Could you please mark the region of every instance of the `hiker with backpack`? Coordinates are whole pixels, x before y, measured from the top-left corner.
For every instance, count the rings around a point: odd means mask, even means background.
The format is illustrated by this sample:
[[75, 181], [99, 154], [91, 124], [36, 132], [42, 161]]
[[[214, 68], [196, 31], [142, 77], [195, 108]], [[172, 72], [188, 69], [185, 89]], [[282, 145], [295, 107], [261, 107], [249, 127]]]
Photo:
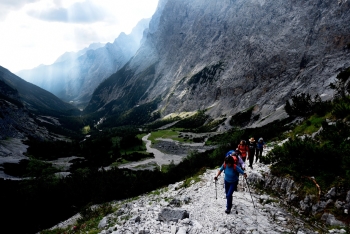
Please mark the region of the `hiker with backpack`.
[[249, 159], [249, 149], [248, 145], [247, 145], [245, 140], [241, 140], [236, 150], [239, 150], [241, 153], [242, 160], [245, 162], [248, 157]]
[[253, 164], [255, 152], [257, 148], [257, 145], [254, 138], [252, 136], [249, 140], [248, 146], [249, 148], [249, 166], [252, 170], [253, 168]]
[[242, 158], [241, 156], [241, 152], [238, 150], [230, 150], [226, 155], [225, 157], [231, 156], [232, 157], [237, 157], [237, 165], [243, 170], [245, 170], [245, 163]]
[[263, 150], [266, 146], [264, 141], [262, 137], [260, 138], [259, 139], [257, 143], [256, 156], [256, 160], [255, 162], [259, 161], [257, 160], [260, 159], [262, 158], [262, 154]]
[[225, 186], [225, 192], [227, 201], [225, 213], [228, 214], [231, 212], [232, 204], [232, 196], [233, 192], [237, 189], [237, 185], [239, 180], [239, 174], [245, 175], [243, 176], [247, 178], [247, 174], [237, 165], [238, 161], [238, 157], [235, 157], [229, 156], [225, 158], [225, 162], [224, 163], [220, 168], [217, 174], [214, 178], [215, 182], [223, 171], [225, 172], [224, 182]]

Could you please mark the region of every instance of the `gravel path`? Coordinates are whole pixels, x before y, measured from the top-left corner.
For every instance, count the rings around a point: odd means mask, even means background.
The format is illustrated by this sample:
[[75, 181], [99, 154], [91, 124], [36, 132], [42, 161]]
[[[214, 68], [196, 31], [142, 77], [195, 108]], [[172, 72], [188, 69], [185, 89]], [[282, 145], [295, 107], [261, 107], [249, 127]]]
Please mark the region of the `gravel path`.
[[[281, 206], [278, 199], [262, 193], [264, 191], [255, 191], [251, 184], [248, 190], [246, 183], [240, 182], [238, 189], [233, 195], [233, 211], [229, 214], [224, 213], [226, 202], [223, 186], [223, 181], [222, 176], [218, 181], [216, 187], [213, 178], [215, 176], [217, 169], [210, 169], [200, 176], [201, 181], [197, 183], [193, 181], [192, 185], [186, 188], [181, 186], [183, 182], [170, 185], [166, 188], [140, 196], [135, 200], [125, 203], [125, 201], [117, 201], [113, 204], [121, 207], [118, 211], [103, 218], [99, 224], [100, 234], [129, 234], [133, 233], [152, 234], [218, 234], [235, 233], [244, 234], [249, 233], [258, 234], [266, 233], [273, 234], [284, 233], [313, 234], [320, 233], [312, 227], [308, 226], [304, 221], [294, 216]], [[264, 172], [268, 170], [268, 166], [260, 164], [256, 164], [253, 170], [247, 169], [249, 183], [251, 183], [249, 175]], [[160, 221], [160, 217], [164, 218], [166, 213], [170, 216], [178, 217], [178, 214], [188, 214], [187, 218], [177, 218], [176, 221]], [[334, 233], [344, 233], [343, 230], [335, 230]]]
[[137, 162], [133, 162], [121, 165], [117, 168], [141, 169], [139, 168], [146, 169], [151, 169], [158, 165], [159, 169], [163, 165], [169, 165], [173, 160], [174, 164], [180, 163], [191, 151], [195, 151], [202, 152], [214, 148], [213, 146], [204, 146], [204, 143], [181, 143], [177, 141], [170, 139], [157, 138], [157, 142], [151, 146], [151, 141], [147, 138], [151, 135], [149, 133], [141, 139], [146, 142], [147, 153], [153, 153], [155, 158], [143, 160]]

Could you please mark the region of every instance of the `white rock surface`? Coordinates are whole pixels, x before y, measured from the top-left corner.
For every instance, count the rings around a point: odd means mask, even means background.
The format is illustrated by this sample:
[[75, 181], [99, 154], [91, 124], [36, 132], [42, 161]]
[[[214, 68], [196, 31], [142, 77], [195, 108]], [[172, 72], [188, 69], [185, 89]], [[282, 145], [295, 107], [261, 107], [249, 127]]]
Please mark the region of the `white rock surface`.
[[[219, 179], [216, 187], [213, 179], [217, 169], [213, 170], [207, 170], [201, 177], [201, 181], [193, 184], [187, 188], [181, 187], [181, 182], [167, 186], [167, 188], [159, 190], [160, 194], [156, 193], [152, 193], [140, 196], [138, 199], [131, 202], [125, 207], [133, 207], [132, 209], [123, 207], [124, 211], [128, 214], [138, 215], [140, 218], [139, 222], [135, 222], [132, 218], [124, 223], [121, 218], [116, 215], [109, 219], [108, 224], [104, 229], [108, 231], [109, 227], [113, 227], [118, 230], [113, 233], [169, 233], [173, 234], [200, 233], [288, 233], [292, 232], [305, 233], [317, 233], [317, 232], [279, 206], [279, 203], [273, 202], [266, 204], [264, 202], [260, 203], [261, 200], [268, 200], [271, 196], [256, 193], [250, 185], [248, 189], [246, 181], [240, 181], [238, 191], [233, 194], [233, 208], [231, 214], [226, 215], [225, 211], [226, 201], [223, 186], [223, 178]], [[179, 210], [185, 210], [189, 213], [189, 217], [182, 220], [166, 222], [162, 222], [158, 221], [158, 214], [165, 208]], [[247, 169], [248, 175], [252, 173], [260, 173], [268, 169], [266, 165], [256, 164], [254, 170]], [[170, 204], [173, 199], [180, 200], [180, 207], [175, 207], [171, 205], [165, 206], [161, 204]], [[124, 201], [118, 201], [115, 205], [121, 206]], [[190, 201], [186, 204], [183, 200], [188, 200], [190, 197]], [[274, 201], [278, 201], [275, 197]], [[115, 223], [119, 224], [117, 227]]]

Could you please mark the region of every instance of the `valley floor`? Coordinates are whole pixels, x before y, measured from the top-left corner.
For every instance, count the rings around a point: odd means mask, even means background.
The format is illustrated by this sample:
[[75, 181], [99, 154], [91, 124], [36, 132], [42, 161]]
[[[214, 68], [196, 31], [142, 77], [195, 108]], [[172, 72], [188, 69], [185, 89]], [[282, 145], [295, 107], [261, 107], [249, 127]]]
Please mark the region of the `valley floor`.
[[147, 138], [151, 135], [149, 134], [141, 138], [146, 143], [147, 153], [153, 153], [155, 158], [143, 160], [142, 161], [134, 162], [129, 163], [120, 165], [119, 168], [140, 169], [140, 168], [145, 169], [151, 169], [155, 167], [161, 168], [162, 165], [167, 165], [171, 163], [177, 164], [181, 162], [191, 151], [195, 151], [202, 152], [214, 148], [213, 146], [204, 146], [204, 143], [191, 143], [193, 144], [185, 143], [180, 143], [176, 141], [169, 139], [156, 139], [158, 140], [155, 144], [151, 146], [151, 141]]

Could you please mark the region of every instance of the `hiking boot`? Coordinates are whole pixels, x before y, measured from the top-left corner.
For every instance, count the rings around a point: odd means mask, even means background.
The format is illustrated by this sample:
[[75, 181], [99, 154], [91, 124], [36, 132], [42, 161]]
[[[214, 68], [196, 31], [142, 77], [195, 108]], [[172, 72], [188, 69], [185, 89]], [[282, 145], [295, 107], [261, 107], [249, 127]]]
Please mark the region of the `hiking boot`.
[[230, 210], [225, 210], [226, 215], [227, 214], [230, 214]]

